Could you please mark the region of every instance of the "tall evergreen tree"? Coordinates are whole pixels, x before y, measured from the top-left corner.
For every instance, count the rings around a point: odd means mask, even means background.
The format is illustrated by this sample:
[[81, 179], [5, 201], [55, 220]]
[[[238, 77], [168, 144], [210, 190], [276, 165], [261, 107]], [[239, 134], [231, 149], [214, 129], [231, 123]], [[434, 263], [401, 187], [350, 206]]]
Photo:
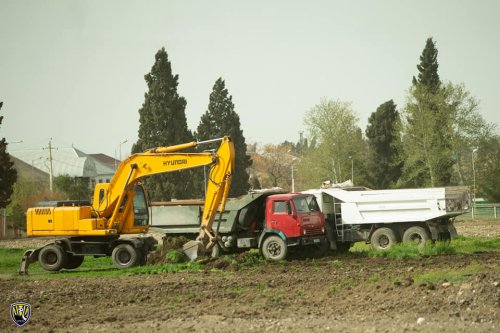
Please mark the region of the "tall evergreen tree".
[[[14, 163], [11, 161], [10, 156], [7, 151], [7, 143], [4, 137], [0, 141], [0, 208], [4, 208], [10, 203], [10, 199], [13, 192], [13, 186], [17, 179], [17, 172], [14, 168]], [[4, 117], [0, 116], [0, 126]], [[3, 102], [0, 102], [0, 111], [3, 105]]]
[[371, 184], [376, 188], [381, 189], [394, 187], [400, 177], [402, 172], [401, 151], [401, 145], [398, 125], [400, 118], [393, 99], [380, 105], [375, 112], [373, 112], [369, 118], [366, 133], [368, 139], [370, 172]]
[[249, 178], [248, 169], [251, 164], [250, 158], [247, 154], [247, 148], [244, 135], [240, 125], [240, 120], [238, 115], [235, 111], [231, 96], [225, 86], [225, 81], [220, 78], [214, 84], [212, 93], [210, 95], [208, 109], [202, 116], [197, 129], [197, 137], [201, 140], [220, 137], [227, 135], [231, 136], [235, 147], [235, 170], [230, 189], [229, 196], [233, 197], [247, 193], [249, 186]]
[[413, 85], [410, 90], [409, 100], [405, 108], [406, 120], [404, 131], [403, 143], [405, 154], [405, 164], [403, 170], [403, 177], [408, 185], [415, 186], [438, 186], [449, 185], [451, 181], [453, 163], [451, 143], [452, 123], [450, 108], [446, 103], [446, 93], [441, 87], [441, 83], [437, 71], [438, 67], [437, 58], [438, 53], [432, 38], [428, 38], [420, 59], [420, 64], [416, 66], [419, 72], [418, 78], [413, 77]]
[[413, 85], [421, 84], [429, 89], [432, 93], [436, 93], [440, 87], [441, 83], [438, 73], [438, 68], [439, 66], [437, 61], [438, 51], [432, 39], [433, 38], [428, 38], [424, 49], [420, 58], [420, 64], [416, 66], [419, 72], [418, 79], [413, 76]]
[[[138, 141], [134, 144], [132, 149], [133, 153], [141, 152], [153, 147], [173, 145], [193, 141], [193, 136], [187, 126], [187, 122], [185, 112], [186, 100], [178, 94], [177, 89], [179, 76], [172, 74], [171, 64], [166, 51], [163, 47], [155, 54], [155, 62], [149, 74], [144, 75], [148, 88], [143, 105], [139, 110], [140, 120], [138, 135]], [[152, 200], [163, 200], [191, 198], [193, 184], [191, 171], [186, 170], [174, 173], [149, 177], [145, 181], [149, 193]]]

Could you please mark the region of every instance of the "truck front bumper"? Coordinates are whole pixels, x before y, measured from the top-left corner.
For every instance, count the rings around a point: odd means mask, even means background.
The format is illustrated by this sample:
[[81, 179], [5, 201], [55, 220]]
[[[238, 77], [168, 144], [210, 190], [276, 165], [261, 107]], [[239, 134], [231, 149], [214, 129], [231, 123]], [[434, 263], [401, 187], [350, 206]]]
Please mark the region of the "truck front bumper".
[[301, 237], [293, 238], [289, 238], [287, 241], [287, 245], [290, 246], [296, 246], [303, 245], [301, 246], [312, 245], [318, 245], [324, 243], [328, 243], [328, 240], [326, 235], [320, 235], [316, 236]]

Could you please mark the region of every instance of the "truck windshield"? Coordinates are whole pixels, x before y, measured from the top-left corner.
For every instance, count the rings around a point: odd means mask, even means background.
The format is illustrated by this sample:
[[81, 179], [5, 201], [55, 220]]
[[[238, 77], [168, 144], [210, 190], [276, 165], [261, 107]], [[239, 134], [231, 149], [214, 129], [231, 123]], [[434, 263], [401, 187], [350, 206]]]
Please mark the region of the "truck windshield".
[[319, 211], [319, 207], [314, 196], [301, 196], [299, 197], [293, 198], [293, 202], [297, 211], [297, 213], [318, 212]]

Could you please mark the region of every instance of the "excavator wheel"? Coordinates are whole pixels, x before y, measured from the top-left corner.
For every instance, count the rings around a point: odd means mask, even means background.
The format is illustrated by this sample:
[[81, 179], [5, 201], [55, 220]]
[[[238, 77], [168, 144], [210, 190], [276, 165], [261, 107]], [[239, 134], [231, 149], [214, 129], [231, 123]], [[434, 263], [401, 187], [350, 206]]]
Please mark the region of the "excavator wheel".
[[141, 260], [140, 256], [137, 250], [130, 244], [123, 243], [118, 245], [113, 249], [112, 255], [112, 259], [114, 266], [121, 269], [126, 268], [133, 267], [139, 264]]
[[67, 261], [64, 267], [64, 268], [69, 269], [75, 269], [79, 267], [80, 267], [84, 260], [84, 256], [79, 256], [68, 253], [68, 256]]
[[64, 268], [67, 263], [68, 258], [67, 254], [61, 246], [53, 244], [48, 244], [40, 250], [38, 261], [39, 260], [40, 264], [45, 270], [50, 271], [58, 271], [63, 268]]

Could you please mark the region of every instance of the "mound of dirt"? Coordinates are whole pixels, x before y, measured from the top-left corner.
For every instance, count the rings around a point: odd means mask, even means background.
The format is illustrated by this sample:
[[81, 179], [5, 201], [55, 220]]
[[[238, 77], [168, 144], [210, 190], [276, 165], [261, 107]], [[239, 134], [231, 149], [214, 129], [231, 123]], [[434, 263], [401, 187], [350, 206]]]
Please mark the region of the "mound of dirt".
[[183, 245], [190, 241], [190, 240], [184, 237], [172, 237], [164, 236], [159, 244], [160, 244], [156, 251], [151, 252], [148, 256], [147, 262], [152, 265], [164, 263], [177, 263], [187, 261], [188, 259], [185, 255], [182, 250]]

